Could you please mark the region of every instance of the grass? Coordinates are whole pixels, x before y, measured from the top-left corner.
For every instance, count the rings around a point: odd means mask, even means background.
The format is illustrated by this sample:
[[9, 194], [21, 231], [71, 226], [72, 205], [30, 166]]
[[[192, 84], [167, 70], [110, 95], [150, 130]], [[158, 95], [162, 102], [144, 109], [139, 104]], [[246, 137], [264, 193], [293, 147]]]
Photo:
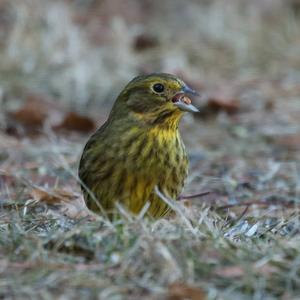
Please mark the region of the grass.
[[[34, 2], [0, 1], [0, 12], [3, 25], [0, 59], [0, 154], [0, 298], [7, 299], [185, 299], [249, 299], [298, 299], [300, 292], [300, 259], [299, 216], [300, 188], [300, 142], [299, 18], [292, 2], [231, 1], [229, 6], [218, 0], [207, 2], [190, 0], [188, 4], [178, 1], [151, 2], [145, 7], [139, 2], [125, 10], [120, 3], [113, 1], [44, 1]], [[76, 110], [82, 113], [90, 109], [90, 115], [101, 122], [123, 84], [139, 72], [161, 70], [180, 74], [196, 88], [219, 99], [232, 98], [239, 101], [238, 111], [234, 114], [209, 110], [202, 101], [195, 99], [206, 114], [186, 117], [180, 125], [190, 158], [190, 172], [184, 193], [188, 195], [209, 190], [210, 194], [204, 197], [175, 203], [168, 199], [175, 211], [173, 217], [157, 220], [132, 216], [124, 211], [121, 218], [111, 222], [102, 217], [75, 217], [80, 207], [57, 203], [46, 205], [44, 198], [35, 198], [33, 192], [38, 186], [50, 193], [65, 189], [76, 200], [80, 191], [77, 181], [77, 164], [87, 135], [77, 133], [57, 134], [46, 121], [39, 135], [13, 135], [7, 130], [8, 112], [18, 108], [32, 92], [39, 95], [41, 103], [46, 99], [61, 111]], [[145, 50], [133, 49], [138, 34], [157, 38], [158, 44]]]
[[[41, 211], [37, 214], [31, 211], [24, 216], [22, 209], [10, 215], [10, 221], [2, 217], [1, 226], [1, 292], [4, 298], [42, 299], [64, 295], [70, 298], [74, 297], [116, 299], [126, 298], [131, 299], [164, 299], [168, 293], [166, 287], [174, 282], [184, 282], [192, 286], [202, 287], [211, 299], [254, 299], [275, 299], [279, 297], [296, 297], [299, 292], [299, 219], [295, 216], [288, 221], [276, 220], [275, 224], [262, 225], [262, 221], [251, 220], [263, 228], [250, 234], [249, 225], [246, 230], [240, 227], [241, 221], [229, 220], [206, 207], [194, 211], [194, 216], [187, 214], [192, 225], [192, 232], [181, 217], [164, 220], [153, 221], [132, 219], [122, 219], [110, 225], [100, 221], [88, 222], [84, 220], [75, 221], [60, 217], [52, 217], [47, 214], [47, 210]], [[280, 231], [290, 225], [292, 229]]]

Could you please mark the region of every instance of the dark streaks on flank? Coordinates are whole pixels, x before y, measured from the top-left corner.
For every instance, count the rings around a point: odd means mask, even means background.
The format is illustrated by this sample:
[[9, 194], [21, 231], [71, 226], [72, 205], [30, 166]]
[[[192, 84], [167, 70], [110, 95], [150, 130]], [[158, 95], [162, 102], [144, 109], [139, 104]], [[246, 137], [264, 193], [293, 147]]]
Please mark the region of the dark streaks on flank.
[[176, 159], [175, 157], [177, 163], [178, 162], [180, 161], [180, 156], [178, 152], [176, 154]]
[[130, 191], [129, 193], [131, 196], [136, 189], [138, 182], [138, 178], [135, 176], [131, 177], [132, 179], [131, 185], [130, 186]]
[[115, 172], [115, 170], [114, 166], [110, 166], [106, 171], [96, 174], [95, 178], [98, 182], [98, 180], [104, 181], [110, 178]]
[[90, 166], [92, 170], [94, 170], [96, 173], [100, 165], [102, 169], [103, 169], [107, 168], [108, 160], [109, 159], [104, 160], [100, 160], [99, 162], [99, 157], [95, 156], [94, 156], [89, 163]]
[[133, 134], [129, 137], [128, 138], [122, 147], [123, 147], [123, 151], [127, 153], [129, 153], [130, 150], [132, 146], [141, 136], [142, 134], [143, 136], [143, 132], [139, 132], [134, 134]]
[[126, 170], [122, 170], [118, 175], [118, 177], [116, 181], [117, 181], [117, 185], [114, 187], [115, 189], [116, 194], [118, 195], [122, 195], [122, 192], [123, 194], [125, 184], [124, 183], [126, 182], [127, 174]]
[[147, 145], [146, 149], [147, 150], [143, 151], [142, 156], [146, 159], [148, 160], [149, 159], [149, 155], [153, 147], [152, 145]]
[[156, 151], [155, 147], [152, 146], [150, 149], [148, 156], [148, 158], [150, 161], [152, 157], [153, 159], [153, 155], [154, 156]]
[[171, 168], [172, 166], [171, 162], [170, 161], [170, 153], [168, 152], [166, 152], [164, 158], [164, 164], [166, 168]]
[[180, 169], [179, 173], [180, 171], [180, 174], [186, 174], [187, 172], [186, 164], [182, 164], [184, 165], [181, 165]]
[[[178, 187], [176, 188], [171, 188], [171, 191], [172, 197], [176, 198], [175, 197], [177, 196], [178, 192]], [[175, 198], [174, 200], [176, 200]]]
[[178, 170], [175, 168], [174, 167], [171, 174], [172, 178], [172, 184], [173, 182], [175, 186], [178, 186], [179, 182], [179, 178], [177, 172], [178, 174]]
[[167, 149], [169, 143], [167, 139], [165, 138], [163, 138], [162, 141], [162, 147], [165, 149]]
[[141, 141], [137, 147], [132, 159], [133, 159], [134, 162], [138, 159], [142, 152], [145, 147], [146, 147], [147, 143], [149, 143], [149, 138], [145, 135], [141, 140]]

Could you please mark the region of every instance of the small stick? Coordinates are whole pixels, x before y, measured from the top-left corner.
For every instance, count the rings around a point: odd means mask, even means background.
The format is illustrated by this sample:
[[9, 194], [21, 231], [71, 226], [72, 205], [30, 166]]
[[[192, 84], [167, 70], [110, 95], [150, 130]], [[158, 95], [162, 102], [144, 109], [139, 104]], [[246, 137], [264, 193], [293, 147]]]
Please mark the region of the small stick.
[[[235, 223], [238, 223], [246, 214], [250, 206], [251, 205], [247, 205], [239, 217], [234, 220]], [[225, 227], [231, 223], [232, 221], [230, 220], [228, 221], [227, 221], [223, 227]]]
[[258, 201], [248, 201], [250, 202], [238, 203], [234, 204], [230, 204], [222, 206], [217, 207], [217, 210], [225, 209], [234, 207], [245, 206], [257, 205], [266, 206], [270, 206], [272, 205], [277, 206], [281, 206], [287, 208], [293, 208], [296, 206], [297, 208], [297, 204], [295, 203], [291, 203], [275, 202]]
[[210, 191], [206, 191], [201, 193], [189, 195], [180, 195], [177, 199], [177, 200], [190, 199], [191, 199], [204, 196], [210, 194]]

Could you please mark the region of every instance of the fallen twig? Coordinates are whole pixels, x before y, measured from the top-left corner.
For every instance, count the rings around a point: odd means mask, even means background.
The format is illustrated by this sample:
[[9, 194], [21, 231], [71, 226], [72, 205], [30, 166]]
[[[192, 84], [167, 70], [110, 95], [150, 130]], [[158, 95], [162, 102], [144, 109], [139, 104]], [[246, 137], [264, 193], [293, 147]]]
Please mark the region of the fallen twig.
[[250, 201], [232, 204], [225, 205], [217, 207], [217, 210], [220, 210], [234, 207], [243, 206], [259, 205], [262, 206], [272, 206], [270, 205], [282, 206], [286, 208], [292, 208], [299, 207], [300, 209], [300, 205], [295, 202], [277, 202], [279, 201], [273, 202], [269, 202], [265, 201], [253, 200], [255, 201]]
[[199, 194], [185, 195], [181, 195], [176, 199], [178, 200], [191, 199], [200, 197], [210, 194], [210, 191], [204, 191], [206, 192], [197, 193]]

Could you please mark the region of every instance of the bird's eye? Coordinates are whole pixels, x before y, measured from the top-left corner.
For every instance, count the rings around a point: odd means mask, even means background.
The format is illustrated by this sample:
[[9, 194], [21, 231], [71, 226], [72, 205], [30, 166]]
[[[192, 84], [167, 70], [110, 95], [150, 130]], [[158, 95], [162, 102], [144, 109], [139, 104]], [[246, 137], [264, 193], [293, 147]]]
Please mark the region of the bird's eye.
[[160, 83], [157, 83], [153, 85], [153, 90], [158, 93], [162, 93], [164, 90], [164, 85]]

